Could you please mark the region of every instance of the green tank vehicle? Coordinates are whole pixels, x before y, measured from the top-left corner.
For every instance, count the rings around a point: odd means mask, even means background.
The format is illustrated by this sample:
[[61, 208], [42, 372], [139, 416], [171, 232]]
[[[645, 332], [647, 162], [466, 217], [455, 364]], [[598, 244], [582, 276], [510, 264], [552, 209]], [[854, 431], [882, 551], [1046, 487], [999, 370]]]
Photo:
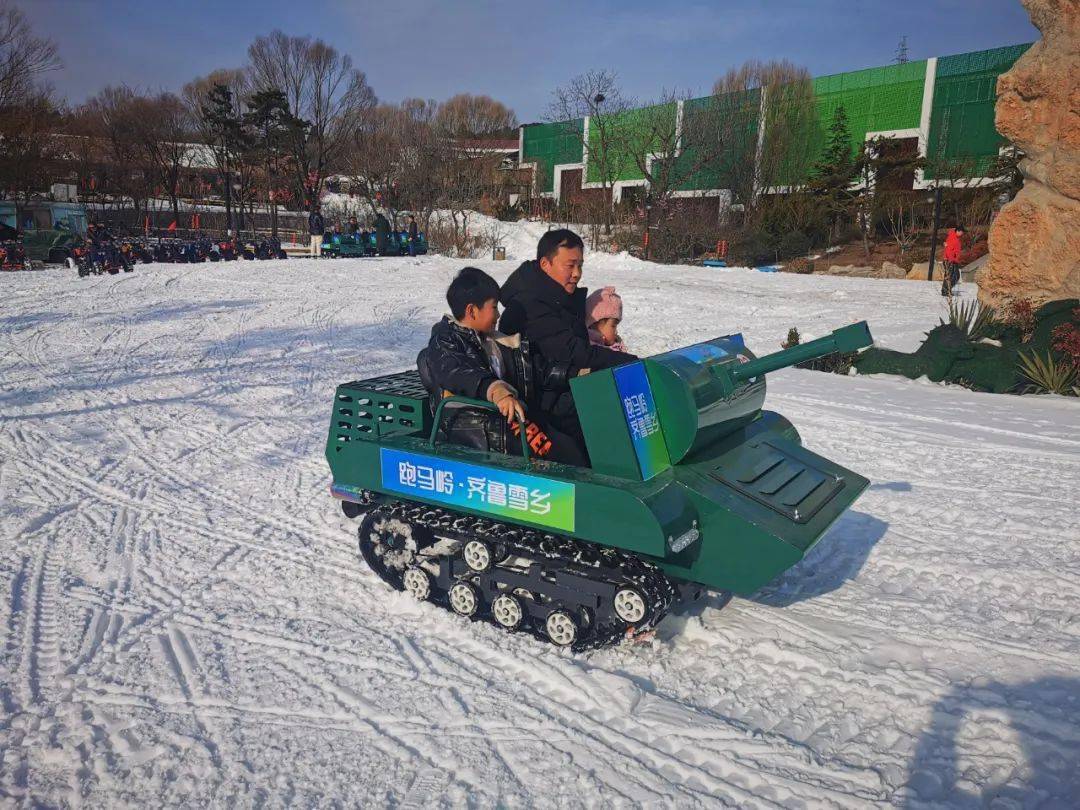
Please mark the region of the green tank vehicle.
[[336, 234], [326, 233], [323, 240], [322, 252], [325, 257], [344, 258], [364, 257], [369, 255], [369, 248], [364, 239], [358, 234]]
[[440, 441], [440, 422], [449, 407], [494, 408], [490, 403], [458, 397], [443, 398], [435, 410], [415, 370], [338, 386], [325, 452], [332, 474], [331, 492], [349, 518], [364, 517], [359, 527], [360, 556], [390, 586], [462, 614], [576, 649], [600, 646], [651, 629], [687, 590], [709, 589], [746, 596], [801, 560], [869, 484], [865, 478], [803, 448], [796, 428], [780, 414], [763, 409], [767, 373], [834, 352], [854, 352], [873, 342], [865, 321], [813, 341], [758, 358], [745, 347], [741, 335], [725, 336], [576, 378], [570, 382], [593, 466], [581, 469], [532, 457], [521, 430], [521, 456], [485, 452]]
[[38, 263], [64, 264], [73, 254], [73, 250], [85, 237], [87, 230], [87, 213], [85, 207], [78, 203], [39, 201], [20, 203], [0, 201], [0, 222], [21, 231], [25, 250], [28, 258]]

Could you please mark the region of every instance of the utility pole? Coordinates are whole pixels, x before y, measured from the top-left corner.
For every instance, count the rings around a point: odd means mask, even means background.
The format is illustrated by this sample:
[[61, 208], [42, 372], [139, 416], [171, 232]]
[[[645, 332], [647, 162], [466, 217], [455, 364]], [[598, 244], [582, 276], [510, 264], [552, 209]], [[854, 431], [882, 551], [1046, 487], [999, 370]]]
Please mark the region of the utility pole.
[[941, 201], [942, 196], [940, 186], [934, 186], [933, 191], [934, 211], [930, 247], [930, 255], [928, 269], [928, 281], [933, 281], [938, 233], [940, 223]]
[[650, 251], [650, 237], [652, 200], [651, 193], [647, 191], [644, 198], [645, 218], [645, 226], [643, 242], [643, 257], [645, 261], [649, 261]]

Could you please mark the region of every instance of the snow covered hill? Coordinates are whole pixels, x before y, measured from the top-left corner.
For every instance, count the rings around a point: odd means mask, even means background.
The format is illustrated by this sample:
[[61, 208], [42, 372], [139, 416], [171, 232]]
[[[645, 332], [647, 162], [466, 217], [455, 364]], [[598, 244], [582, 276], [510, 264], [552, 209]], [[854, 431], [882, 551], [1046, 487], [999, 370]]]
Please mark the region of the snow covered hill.
[[[873, 485], [802, 564], [749, 599], [705, 599], [666, 619], [654, 641], [577, 657], [461, 619], [387, 589], [357, 559], [354, 530], [330, 498], [323, 449], [330, 397], [337, 382], [409, 367], [445, 305], [441, 294], [461, 261], [428, 258], [142, 266], [130, 275], [79, 280], [69, 271], [0, 275], [0, 802], [92, 806], [612, 806], [929, 806], [1076, 807], [1080, 789], [1080, 406], [1057, 397], [998, 397], [925, 383], [786, 370], [771, 377], [767, 405], [793, 419], [809, 447], [870, 477]], [[585, 283], [617, 285], [627, 305], [624, 338], [641, 355], [740, 329], [757, 351], [773, 351], [792, 325], [810, 337], [865, 316], [880, 343], [911, 350], [942, 313], [935, 285], [654, 266], [623, 257], [589, 257]], [[479, 263], [502, 279], [512, 263]]]

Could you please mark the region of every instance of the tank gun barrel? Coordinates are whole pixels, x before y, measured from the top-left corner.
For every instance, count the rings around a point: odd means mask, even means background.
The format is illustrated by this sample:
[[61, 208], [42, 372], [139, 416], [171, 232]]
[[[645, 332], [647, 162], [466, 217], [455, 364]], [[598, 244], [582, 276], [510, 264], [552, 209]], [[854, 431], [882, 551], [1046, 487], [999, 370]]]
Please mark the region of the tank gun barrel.
[[848, 353], [871, 345], [872, 339], [867, 323], [863, 321], [832, 331], [829, 335], [739, 364], [728, 364], [712, 367], [712, 372], [719, 382], [726, 396], [732, 394], [737, 386], [758, 376], [837, 352]]

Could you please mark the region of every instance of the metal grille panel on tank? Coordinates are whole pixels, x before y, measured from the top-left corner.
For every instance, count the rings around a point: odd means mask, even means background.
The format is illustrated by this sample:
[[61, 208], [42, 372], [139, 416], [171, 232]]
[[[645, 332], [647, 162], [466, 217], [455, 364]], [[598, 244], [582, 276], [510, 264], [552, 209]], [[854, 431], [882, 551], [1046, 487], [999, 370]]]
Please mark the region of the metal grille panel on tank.
[[342, 385], [339, 390], [335, 407], [335, 435], [339, 448], [346, 443], [360, 438], [360, 434], [389, 435], [393, 433], [410, 433], [419, 429], [425, 431], [430, 430], [431, 418], [426, 401], [428, 395], [421, 382], [417, 371], [411, 370]]

